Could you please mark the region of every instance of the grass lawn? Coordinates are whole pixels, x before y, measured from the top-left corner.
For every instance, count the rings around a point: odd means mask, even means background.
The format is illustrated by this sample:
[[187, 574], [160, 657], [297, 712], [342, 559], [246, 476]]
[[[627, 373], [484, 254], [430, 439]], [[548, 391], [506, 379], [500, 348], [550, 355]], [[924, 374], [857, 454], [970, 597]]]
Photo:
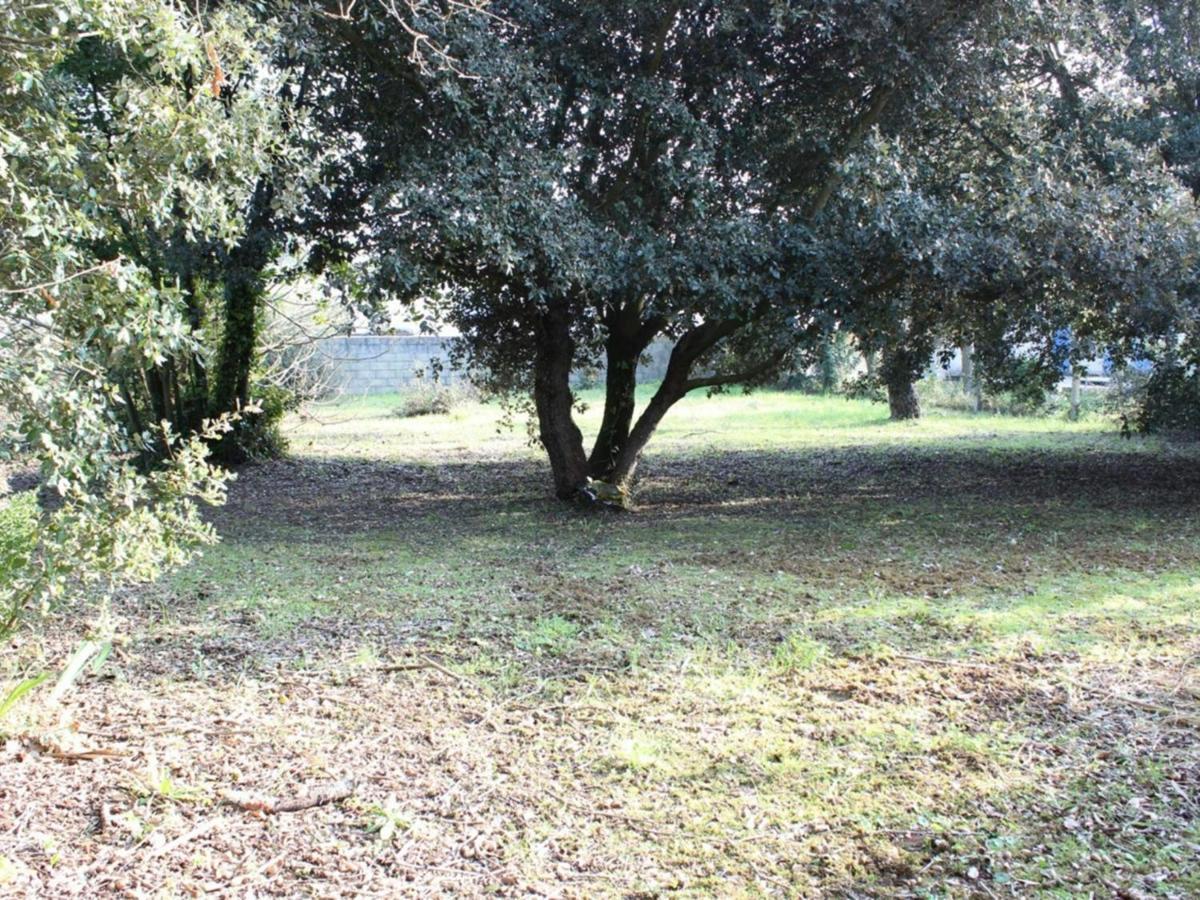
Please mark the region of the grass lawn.
[[[1121, 440], [1109, 422], [937, 414], [913, 424], [890, 424], [882, 405], [773, 393], [688, 399], [672, 411], [644, 461], [635, 513], [587, 513], [548, 499], [548, 472], [522, 430], [500, 429], [497, 408], [474, 404], [440, 417], [398, 418], [396, 396], [344, 402], [288, 424], [294, 457], [243, 469], [227, 506], [212, 515], [225, 540], [176, 577], [114, 605], [125, 640], [102, 671], [84, 680], [54, 724], [72, 745], [121, 754], [68, 763], [14, 740], [0, 758], [0, 888], [31, 894], [432, 895], [568, 896], [1192, 897], [1200, 894], [1200, 449], [1148, 439]], [[254, 815], [220, 802], [227, 789], [288, 794], [348, 776], [357, 782], [351, 800], [295, 813]], [[66, 654], [66, 634], [16, 647], [29, 666]], [[581, 418], [586, 431], [599, 424], [595, 408]]]

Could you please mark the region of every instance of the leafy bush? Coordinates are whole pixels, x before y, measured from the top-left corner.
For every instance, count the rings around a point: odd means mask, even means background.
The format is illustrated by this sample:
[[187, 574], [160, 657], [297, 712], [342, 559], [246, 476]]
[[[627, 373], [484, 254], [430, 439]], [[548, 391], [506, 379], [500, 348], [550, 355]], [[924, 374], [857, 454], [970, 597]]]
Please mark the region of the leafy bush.
[[784, 373], [780, 380], [780, 388], [812, 394], [826, 394], [843, 392], [848, 388], [861, 391], [863, 387], [859, 382], [857, 370], [863, 358], [846, 334], [835, 333], [822, 341], [813, 364]]
[[436, 381], [426, 381], [421, 379], [412, 387], [405, 391], [401, 405], [395, 411], [395, 415], [405, 418], [429, 415], [445, 415], [460, 407], [477, 399], [477, 393], [466, 385], [446, 385]]
[[280, 425], [285, 414], [298, 408], [300, 398], [293, 392], [276, 384], [254, 389], [255, 403], [222, 439], [214, 452], [219, 459], [229, 463], [237, 463], [253, 460], [276, 459], [286, 455], [288, 443]]
[[[228, 8], [210, 17], [155, 0], [82, 0], [65, 4], [20, 3], [4, 7], [5, 37], [0, 43], [0, 147], [0, 195], [21, 200], [0, 205], [0, 229], [7, 237], [0, 272], [0, 455], [25, 454], [38, 463], [51, 504], [39, 510], [33, 496], [6, 497], [0, 527], [0, 627], [13, 628], [25, 612], [45, 611], [69, 599], [101, 599], [123, 585], [144, 583], [189, 560], [199, 546], [216, 540], [199, 507], [224, 502], [227, 475], [208, 464], [210, 448], [240, 418], [233, 414], [186, 424], [170, 388], [181, 370], [174, 362], [202, 358], [199, 336], [174, 268], [163, 269], [158, 235], [184, 235], [191, 248], [230, 246], [243, 234], [248, 196], [261, 173], [275, 166], [277, 124], [270, 92], [241, 91], [236, 98], [205, 97], [191, 86], [195, 73], [207, 69], [215, 54], [238, 48], [239, 67], [259, 64], [249, 18]], [[136, 396], [154, 394], [154, 419], [139, 414]], [[154, 265], [144, 265], [137, 246], [153, 247]], [[111, 134], [136, 135], [136, 140], [110, 141]]]
[[869, 373], [864, 372], [843, 383], [842, 391], [847, 398], [854, 399], [863, 399], [875, 402], [882, 403], [887, 401], [886, 391], [879, 381], [878, 377]]
[[[1070, 405], [1069, 392], [1047, 389], [1035, 384], [1021, 389], [1004, 390], [984, 393], [978, 411], [998, 415], [1055, 417], [1067, 415]], [[975, 412], [973, 398], [962, 390], [961, 382], [929, 377], [918, 383], [917, 388], [923, 407], [962, 412]], [[1108, 390], [1086, 389], [1081, 396], [1081, 414], [1108, 412], [1110, 397]]]
[[1200, 369], [1190, 364], [1179, 363], [1157, 365], [1136, 396], [1137, 404], [1133, 421], [1138, 430], [1146, 433], [1161, 432], [1172, 432], [1191, 435], [1200, 435]]
[[39, 512], [35, 491], [28, 491], [0, 499], [0, 637], [7, 635], [15, 625], [27, 600], [26, 591], [19, 589], [20, 577], [32, 559], [37, 539]]
[[1150, 377], [1150, 373], [1130, 368], [1124, 368], [1114, 371], [1104, 397], [1103, 412], [1113, 418], [1129, 423], [1130, 427], [1136, 425], [1140, 411], [1145, 403], [1147, 387]]
[[603, 387], [605, 383], [605, 375], [602, 369], [594, 365], [586, 365], [576, 370], [573, 374], [573, 387], [582, 390], [588, 390]]
[[1011, 373], [1004, 379], [1004, 389], [997, 394], [1006, 401], [1009, 414], [1018, 415], [1033, 415], [1044, 409], [1050, 393], [1047, 388], [1041, 361], [1021, 359], [1013, 364]]

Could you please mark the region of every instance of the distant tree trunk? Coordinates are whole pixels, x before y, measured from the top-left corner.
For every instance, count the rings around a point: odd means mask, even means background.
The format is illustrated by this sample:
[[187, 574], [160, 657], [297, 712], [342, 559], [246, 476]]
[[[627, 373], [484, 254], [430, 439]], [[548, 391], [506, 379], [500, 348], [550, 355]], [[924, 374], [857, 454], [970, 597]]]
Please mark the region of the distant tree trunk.
[[893, 376], [886, 384], [890, 414], [891, 420], [909, 420], [919, 418], [921, 414], [920, 403], [912, 377]]
[[161, 366], [155, 366], [144, 371], [144, 383], [148, 396], [153, 417], [152, 428], [157, 440], [159, 436], [159, 427], [162, 421], [170, 419], [170, 414], [166, 387]]
[[571, 499], [586, 485], [588, 478], [588, 461], [583, 446], [582, 434], [573, 420], [574, 397], [570, 387], [570, 377], [574, 361], [574, 345], [565, 311], [551, 310], [539, 320], [534, 366], [534, 399], [539, 425], [539, 435], [550, 462], [555, 493], [560, 499]]
[[1070, 397], [1070, 405], [1068, 413], [1068, 417], [1070, 421], [1077, 421], [1080, 415], [1081, 393], [1081, 369], [1077, 366], [1072, 366], [1071, 376]]
[[[209, 399], [210, 415], [219, 416], [247, 406], [250, 402], [251, 377], [256, 357], [260, 309], [265, 288], [264, 273], [274, 249], [274, 235], [272, 229], [274, 186], [264, 179], [256, 186], [245, 235], [228, 253], [224, 268], [223, 299], [223, 330], [216, 358], [216, 374]], [[215, 455], [229, 464], [244, 461], [246, 451], [238, 435], [254, 428], [253, 422], [247, 420], [238, 424], [233, 432], [225, 436], [214, 449]]]
[[880, 367], [882, 380], [887, 392], [891, 420], [906, 420], [919, 418], [921, 413], [919, 400], [915, 387], [916, 378], [927, 363], [928, 357], [923, 350], [914, 350], [901, 346], [890, 348], [884, 347]]
[[[210, 400], [207, 372], [200, 353], [191, 353], [187, 362], [187, 370], [189, 375], [186, 398], [181, 398], [180, 404], [184, 411], [185, 421], [184, 431], [193, 432], [199, 429], [202, 421], [208, 413]], [[203, 326], [203, 318], [201, 301], [197, 293], [198, 287], [196, 275], [189, 267], [184, 273], [181, 279], [189, 327], [197, 334]]]
[[219, 349], [219, 366], [212, 398], [213, 413], [224, 413], [245, 405], [249, 400], [250, 377], [258, 335], [257, 330], [258, 305], [262, 290], [260, 273], [252, 269], [239, 268], [227, 275], [224, 287], [224, 328]]
[[835, 336], [827, 336], [821, 340], [819, 358], [819, 369], [822, 392], [827, 394], [835, 392], [839, 386], [838, 379], [838, 369], [836, 353], [837, 348]]
[[978, 412], [981, 407], [981, 398], [978, 381], [975, 370], [973, 345], [965, 344], [961, 346], [962, 369], [961, 375], [963, 392], [970, 397], [973, 411]]
[[867, 380], [872, 383], [876, 380], [878, 365], [876, 351], [872, 350], [864, 354], [865, 367]]
[[[169, 272], [173, 275], [179, 286], [188, 325], [193, 333], [199, 335], [204, 325], [204, 303], [200, 293], [200, 283], [197, 272], [200, 249], [189, 238], [185, 229], [181, 225], [176, 228], [166, 254]], [[175, 389], [177, 393], [175, 404], [179, 420], [175, 425], [180, 433], [192, 433], [199, 429], [203, 420], [210, 412], [209, 382], [202, 353], [193, 352], [179, 359], [180, 371], [176, 373]], [[187, 215], [182, 197], [177, 191], [171, 213], [180, 222], [186, 221]], [[192, 76], [190, 72], [184, 77], [190, 93]], [[184, 376], [180, 385], [179, 374]]]

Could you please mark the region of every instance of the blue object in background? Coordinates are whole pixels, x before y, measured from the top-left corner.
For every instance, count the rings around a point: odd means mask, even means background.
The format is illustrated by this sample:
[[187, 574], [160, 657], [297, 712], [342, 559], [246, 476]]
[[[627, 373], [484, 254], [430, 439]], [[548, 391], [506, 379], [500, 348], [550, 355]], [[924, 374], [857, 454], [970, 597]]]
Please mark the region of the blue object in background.
[[1064, 358], [1061, 367], [1061, 373], [1065, 376], [1070, 376], [1072, 368], [1070, 363], [1069, 356], [1073, 342], [1073, 338], [1070, 329], [1061, 329], [1054, 333], [1052, 339], [1052, 347], [1056, 355], [1061, 354]]

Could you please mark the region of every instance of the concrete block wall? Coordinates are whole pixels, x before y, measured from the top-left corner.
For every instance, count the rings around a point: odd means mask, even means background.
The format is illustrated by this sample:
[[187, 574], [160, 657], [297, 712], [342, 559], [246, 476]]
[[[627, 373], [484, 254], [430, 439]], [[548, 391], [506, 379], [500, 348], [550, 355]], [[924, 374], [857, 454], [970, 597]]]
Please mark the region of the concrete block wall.
[[431, 375], [431, 361], [440, 360], [443, 366], [441, 382], [451, 384], [461, 379], [462, 374], [453, 370], [450, 364], [447, 339], [434, 336], [393, 336], [355, 335], [325, 339], [320, 342], [317, 360], [320, 365], [328, 367], [331, 373], [329, 382], [333, 390], [352, 395], [395, 393], [416, 383], [418, 371], [423, 370], [427, 379]]
[[[464, 373], [453, 368], [449, 356], [449, 338], [429, 336], [352, 335], [325, 339], [320, 342], [316, 363], [332, 372], [329, 382], [333, 391], [352, 396], [400, 392], [416, 383], [418, 370], [424, 370], [427, 379], [431, 376], [431, 360], [440, 360], [443, 366], [440, 378], [445, 385], [464, 381]], [[671, 348], [670, 342], [658, 341], [649, 348], [638, 373], [639, 383], [657, 382], [664, 376]], [[603, 371], [581, 371], [574, 377], [577, 384], [594, 381], [603, 384]]]

